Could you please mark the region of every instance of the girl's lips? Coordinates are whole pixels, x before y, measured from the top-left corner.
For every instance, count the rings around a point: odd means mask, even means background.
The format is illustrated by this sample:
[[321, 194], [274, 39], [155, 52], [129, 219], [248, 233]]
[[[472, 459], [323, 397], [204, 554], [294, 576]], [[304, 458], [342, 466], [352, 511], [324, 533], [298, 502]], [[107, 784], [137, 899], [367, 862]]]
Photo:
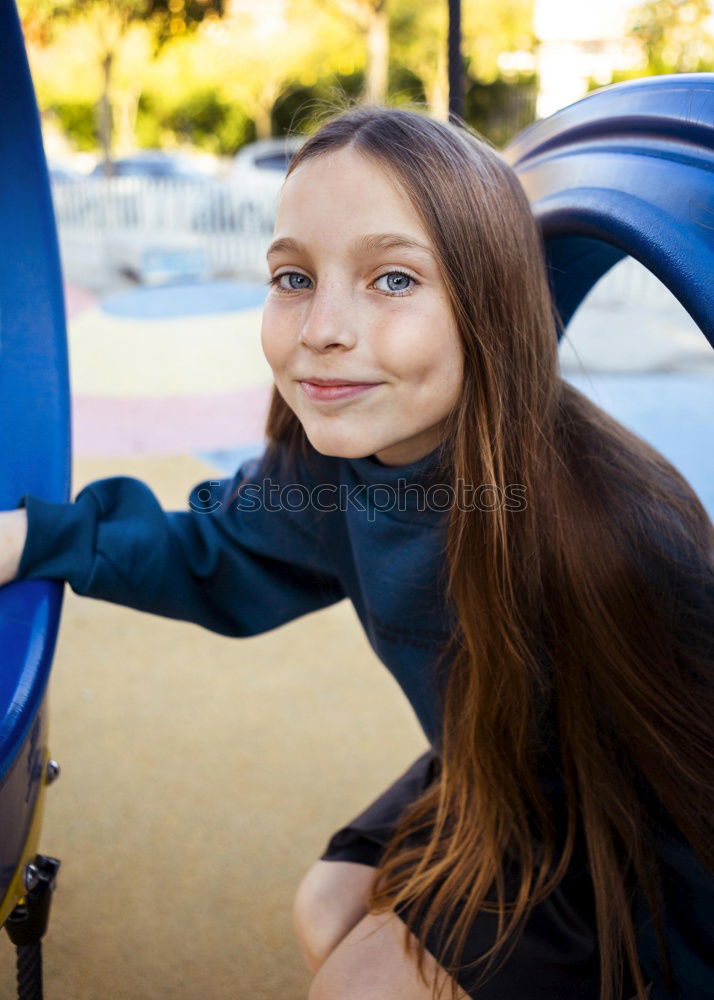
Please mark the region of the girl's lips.
[[309, 382], [300, 381], [299, 384], [302, 390], [311, 400], [318, 401], [324, 401], [339, 400], [352, 397], [361, 394], [381, 383], [358, 383], [331, 385], [320, 385]]

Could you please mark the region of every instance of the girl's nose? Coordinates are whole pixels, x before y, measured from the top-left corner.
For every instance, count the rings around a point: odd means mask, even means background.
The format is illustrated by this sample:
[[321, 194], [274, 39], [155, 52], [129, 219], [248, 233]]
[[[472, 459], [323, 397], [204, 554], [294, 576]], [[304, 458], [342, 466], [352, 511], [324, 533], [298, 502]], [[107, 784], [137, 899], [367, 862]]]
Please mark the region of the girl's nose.
[[322, 290], [313, 295], [307, 309], [299, 336], [299, 342], [312, 350], [322, 352], [334, 346], [353, 348], [356, 342], [355, 327], [356, 319], [347, 298]]

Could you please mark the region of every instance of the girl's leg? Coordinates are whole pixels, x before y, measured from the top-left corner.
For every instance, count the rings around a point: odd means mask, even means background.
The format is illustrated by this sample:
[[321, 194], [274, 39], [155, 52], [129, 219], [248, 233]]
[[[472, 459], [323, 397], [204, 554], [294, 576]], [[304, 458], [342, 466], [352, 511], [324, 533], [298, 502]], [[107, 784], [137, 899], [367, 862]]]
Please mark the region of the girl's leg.
[[339, 943], [368, 912], [368, 898], [375, 871], [372, 866], [346, 861], [332, 861], [318, 860], [308, 871], [297, 890], [293, 907], [293, 922], [296, 935], [309, 970], [315, 973]]
[[[319, 968], [310, 989], [308, 1000], [431, 1000], [435, 977], [443, 1000], [450, 1000], [452, 981], [429, 952], [425, 952], [423, 969], [427, 979], [426, 985], [418, 973], [416, 959], [416, 938], [409, 933], [409, 952], [405, 952], [405, 925], [394, 913], [374, 915], [370, 913], [355, 925]], [[469, 1000], [468, 994], [457, 988], [456, 995], [460, 1000]]]

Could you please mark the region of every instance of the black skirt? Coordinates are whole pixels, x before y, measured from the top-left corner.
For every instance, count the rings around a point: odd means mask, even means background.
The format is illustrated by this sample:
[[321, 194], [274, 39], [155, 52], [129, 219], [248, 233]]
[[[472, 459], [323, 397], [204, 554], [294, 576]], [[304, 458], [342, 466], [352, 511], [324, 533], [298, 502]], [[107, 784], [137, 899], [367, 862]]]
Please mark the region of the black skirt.
[[[483, 964], [469, 970], [468, 966], [491, 947], [497, 935], [497, 915], [483, 912], [478, 914], [469, 932], [461, 961], [463, 968], [456, 976], [458, 984], [469, 996], [483, 1000], [598, 1000], [600, 979], [593, 890], [583, 846], [576, 852], [567, 874], [551, 894], [534, 908], [506, 961], [501, 965], [501, 954], [495, 961], [501, 966], [476, 988], [477, 979], [483, 972]], [[430, 750], [424, 754], [367, 808], [330, 838], [321, 860], [349, 861], [377, 867], [396, 824], [405, 807], [414, 800], [433, 782], [439, 780], [439, 758]], [[423, 940], [428, 951], [439, 961], [439, 939], [449, 927], [437, 921], [424, 937], [417, 922], [413, 930]], [[629, 974], [622, 990], [622, 998], [631, 998], [636, 992]], [[403, 920], [407, 913], [396, 911]], [[507, 893], [510, 881], [506, 875]]]

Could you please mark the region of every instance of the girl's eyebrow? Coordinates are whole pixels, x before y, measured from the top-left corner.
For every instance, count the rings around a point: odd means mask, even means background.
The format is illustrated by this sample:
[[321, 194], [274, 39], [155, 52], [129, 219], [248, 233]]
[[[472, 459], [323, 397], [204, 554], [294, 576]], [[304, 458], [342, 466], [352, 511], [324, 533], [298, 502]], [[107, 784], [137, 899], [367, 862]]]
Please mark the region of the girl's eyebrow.
[[[396, 233], [384, 233], [380, 234], [368, 234], [358, 239], [353, 245], [354, 252], [362, 254], [384, 249], [400, 248], [420, 251], [433, 257], [433, 251], [428, 245], [404, 234]], [[306, 248], [298, 241], [289, 237], [283, 237], [274, 241], [270, 246], [267, 252], [266, 257], [285, 251], [292, 252], [306, 252]]]

